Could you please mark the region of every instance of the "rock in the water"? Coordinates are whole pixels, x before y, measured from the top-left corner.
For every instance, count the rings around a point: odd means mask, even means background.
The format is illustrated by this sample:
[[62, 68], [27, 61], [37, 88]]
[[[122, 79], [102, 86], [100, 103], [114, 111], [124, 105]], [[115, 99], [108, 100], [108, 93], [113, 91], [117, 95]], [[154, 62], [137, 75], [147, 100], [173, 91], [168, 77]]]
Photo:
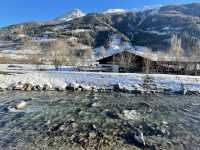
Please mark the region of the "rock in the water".
[[21, 103], [16, 104], [16, 109], [23, 109], [27, 106], [27, 102], [23, 101], [19, 102]]
[[90, 106], [95, 107], [100, 107], [102, 105], [99, 103], [92, 103], [92, 105]]
[[13, 112], [16, 113], [21, 112], [21, 110], [14, 107], [9, 106], [8, 108], [7, 108], [9, 112]]
[[13, 86], [13, 90], [20, 90], [20, 91], [24, 90], [24, 85], [20, 82], [17, 83], [17, 84]]
[[0, 92], [4, 91], [4, 90], [1, 86], [0, 88]]
[[62, 92], [66, 90], [66, 87], [64, 86], [58, 86], [54, 88], [56, 89], [54, 90], [56, 90], [60, 92]]
[[119, 119], [119, 117], [117, 113], [113, 111], [107, 110], [106, 109], [105, 114], [106, 116], [113, 119]]
[[119, 92], [117, 91], [122, 91], [123, 90], [123, 86], [121, 84], [117, 84], [115, 85], [114, 86], [114, 91]]
[[35, 91], [42, 91], [42, 87], [40, 85], [36, 85], [32, 87], [32, 90]]
[[43, 91], [48, 91], [52, 90], [52, 85], [50, 84], [44, 84], [43, 89]]
[[138, 120], [139, 118], [139, 114], [135, 111], [137, 110], [124, 110], [123, 113], [126, 120]]
[[28, 83], [24, 84], [24, 90], [27, 91], [31, 91], [32, 89], [32, 84]]
[[74, 129], [76, 129], [80, 126], [76, 123], [72, 123], [72, 128]]
[[138, 131], [138, 132], [134, 134], [134, 141], [138, 143], [139, 144], [143, 145], [144, 147], [146, 145], [143, 134], [141, 131]]
[[97, 135], [95, 132], [90, 132], [89, 134], [89, 138], [94, 139], [98, 136]]
[[188, 91], [187, 90], [187, 89], [184, 85], [182, 92], [183, 95], [186, 95]]
[[134, 91], [133, 89], [133, 93], [138, 94], [143, 94], [145, 91], [142, 86], [141, 86], [137, 84], [136, 83], [133, 87]]
[[127, 85], [119, 84], [121, 83], [114, 85], [113, 89], [115, 90], [113, 91], [120, 92], [131, 92], [133, 89], [133, 87]]
[[92, 88], [92, 92], [98, 92], [97, 87], [95, 86], [90, 87]]
[[70, 83], [67, 87], [66, 89], [69, 90], [74, 90], [72, 91], [78, 90], [80, 86], [78, 85], [80, 84], [74, 83]]
[[82, 90], [85, 91], [91, 91], [92, 89], [92, 87], [88, 85], [81, 85]]

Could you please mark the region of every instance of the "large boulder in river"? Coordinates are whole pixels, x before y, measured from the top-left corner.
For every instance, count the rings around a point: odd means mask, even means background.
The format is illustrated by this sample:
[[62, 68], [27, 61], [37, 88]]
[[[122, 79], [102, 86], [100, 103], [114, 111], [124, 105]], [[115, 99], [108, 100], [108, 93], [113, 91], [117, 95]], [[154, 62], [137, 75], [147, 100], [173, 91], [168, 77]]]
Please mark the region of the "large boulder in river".
[[32, 91], [32, 86], [33, 88], [32, 84], [28, 83], [27, 83], [25, 84], [24, 85], [24, 90], [27, 91]]
[[139, 144], [143, 146], [147, 145], [146, 144], [144, 138], [144, 136], [142, 132], [138, 130], [134, 135], [133, 138], [134, 141]]
[[79, 89], [80, 85], [78, 83], [72, 82], [74, 83], [70, 83], [66, 88], [68, 90], [73, 90], [74, 91]]
[[62, 92], [66, 90], [66, 86], [64, 85], [62, 86], [56, 86], [55, 89], [57, 91]]
[[116, 84], [113, 86], [114, 88], [113, 87], [114, 91], [119, 92], [129, 92], [133, 91], [133, 87], [132, 87], [128, 85], [117, 83], [119, 84]]
[[21, 103], [16, 104], [15, 108], [16, 106], [16, 109], [23, 109], [27, 106], [27, 102], [23, 101], [19, 102]]
[[92, 87], [88, 85], [84, 84], [80, 85], [80, 87], [81, 87], [83, 91], [91, 91], [92, 89]]
[[32, 87], [32, 90], [35, 91], [42, 91], [43, 89], [43, 87], [39, 85], [36, 85]]
[[44, 84], [43, 89], [43, 91], [49, 91], [53, 89], [53, 86], [50, 84]]
[[23, 91], [24, 90], [24, 86], [23, 83], [19, 82], [18, 83], [14, 85], [12, 89], [14, 90], [18, 90]]

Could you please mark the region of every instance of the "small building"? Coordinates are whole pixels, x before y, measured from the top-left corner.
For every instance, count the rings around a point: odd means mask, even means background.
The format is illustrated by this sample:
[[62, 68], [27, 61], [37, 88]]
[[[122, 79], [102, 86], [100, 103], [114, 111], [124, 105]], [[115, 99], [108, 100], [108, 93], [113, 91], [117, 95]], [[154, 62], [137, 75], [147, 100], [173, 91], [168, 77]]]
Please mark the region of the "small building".
[[119, 72], [141, 72], [143, 71], [144, 61], [145, 58], [140, 56], [133, 53], [131, 53], [127, 51], [123, 51], [123, 52], [113, 54], [113, 55], [103, 58], [99, 60], [98, 61], [100, 65], [114, 65], [114, 66], [118, 65], [119, 66], [118, 69], [119, 67]]
[[122, 52], [115, 53], [109, 56], [99, 59], [98, 62], [101, 65], [108, 65], [112, 66], [113, 64], [116, 68], [116, 64], [119, 68], [119, 72], [143, 72], [154, 73], [158, 73], [183, 74], [193, 75], [198, 74], [200, 61], [188, 58], [189, 57], [181, 57], [178, 62], [175, 57], [169, 56], [167, 54], [163, 54], [161, 55], [157, 53], [150, 52], [130, 51], [120, 51]]

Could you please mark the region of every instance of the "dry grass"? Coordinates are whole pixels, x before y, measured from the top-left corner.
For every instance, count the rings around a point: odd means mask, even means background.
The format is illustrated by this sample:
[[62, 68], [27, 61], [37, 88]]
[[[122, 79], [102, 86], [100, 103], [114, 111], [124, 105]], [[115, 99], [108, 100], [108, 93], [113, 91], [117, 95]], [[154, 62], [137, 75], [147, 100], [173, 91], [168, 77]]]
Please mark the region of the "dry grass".
[[40, 65], [38, 64], [43, 64], [45, 63], [41, 61], [41, 56], [39, 55], [31, 55], [27, 56], [28, 57], [18, 59], [7, 56], [0, 57], [0, 64], [35, 64]]

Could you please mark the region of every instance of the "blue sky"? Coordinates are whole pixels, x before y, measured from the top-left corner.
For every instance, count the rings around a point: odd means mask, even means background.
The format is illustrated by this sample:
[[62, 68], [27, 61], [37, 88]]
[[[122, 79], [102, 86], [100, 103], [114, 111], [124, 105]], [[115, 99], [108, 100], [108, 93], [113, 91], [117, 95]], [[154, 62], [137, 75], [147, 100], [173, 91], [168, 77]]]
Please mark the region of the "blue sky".
[[133, 10], [135, 8], [142, 8], [145, 6], [155, 6], [171, 4], [184, 3], [200, 2], [199, 0], [1, 0], [0, 3], [0, 27], [6, 26], [9, 25], [28, 21], [41, 20], [46, 20], [54, 18], [61, 15], [66, 12], [73, 9], [78, 8], [87, 13], [90, 12], [100, 12], [106, 10], [110, 8], [118, 8], [129, 9]]

